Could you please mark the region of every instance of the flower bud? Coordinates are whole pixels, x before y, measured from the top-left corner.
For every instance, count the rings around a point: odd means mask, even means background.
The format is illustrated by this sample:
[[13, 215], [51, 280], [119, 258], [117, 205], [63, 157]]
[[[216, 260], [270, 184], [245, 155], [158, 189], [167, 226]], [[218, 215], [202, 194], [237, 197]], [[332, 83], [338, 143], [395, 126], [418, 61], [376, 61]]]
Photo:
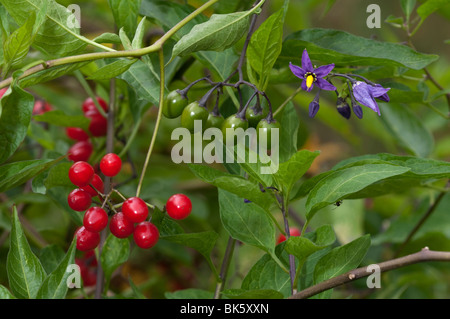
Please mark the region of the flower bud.
[[339, 97], [338, 96], [337, 103], [337, 109], [338, 111], [344, 118], [349, 119], [351, 115], [351, 111], [350, 107], [346, 101], [343, 98]]

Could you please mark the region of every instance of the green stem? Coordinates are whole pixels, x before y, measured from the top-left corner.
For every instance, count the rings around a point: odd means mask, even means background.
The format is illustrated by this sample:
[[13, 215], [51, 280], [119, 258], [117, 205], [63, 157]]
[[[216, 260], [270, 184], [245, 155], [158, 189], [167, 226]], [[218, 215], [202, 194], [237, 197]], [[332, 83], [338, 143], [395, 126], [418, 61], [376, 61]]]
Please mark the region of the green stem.
[[120, 152], [118, 156], [121, 157], [123, 157], [127, 152], [137, 134], [138, 131], [141, 123], [142, 121], [142, 116], [135, 124], [135, 125], [130, 135], [130, 136], [126, 142], [126, 143], [121, 152]]
[[302, 89], [301, 86], [300, 87], [296, 89], [292, 95], [288, 97], [278, 109], [274, 112], [273, 116], [276, 117], [284, 108]]
[[95, 94], [84, 77], [80, 70], [77, 70], [73, 72], [75, 76], [80, 83], [83, 88], [94, 103], [97, 110], [102, 116], [106, 118], [107, 116], [104, 110], [103, 109], [100, 105]]
[[136, 197], [139, 197], [141, 190], [143, 181], [150, 159], [154, 146], [156, 139], [157, 134], [162, 116], [163, 103], [164, 99], [165, 87], [165, 77], [164, 58], [164, 54], [162, 48], [159, 52], [160, 72], [160, 96], [158, 113], [153, 133], [149, 148], [147, 154], [144, 164], [143, 168], [137, 188]]
[[[84, 39], [82, 40], [103, 49], [107, 48], [110, 52], [98, 52], [60, 58], [54, 60], [50, 60], [43, 64], [42, 63], [25, 71], [19, 79], [22, 79], [43, 70], [58, 66], [81, 62], [88, 62], [107, 58], [111, 58], [134, 57], [138, 58], [153, 52], [156, 52], [162, 49], [163, 44], [178, 31], [194, 18], [212, 5], [220, 0], [210, 0], [183, 19], [167, 32], [153, 44], [147, 47], [139, 49], [119, 51], [115, 51], [106, 47], [100, 45], [88, 39]], [[12, 83], [12, 77], [0, 82], [0, 88], [4, 88]]]

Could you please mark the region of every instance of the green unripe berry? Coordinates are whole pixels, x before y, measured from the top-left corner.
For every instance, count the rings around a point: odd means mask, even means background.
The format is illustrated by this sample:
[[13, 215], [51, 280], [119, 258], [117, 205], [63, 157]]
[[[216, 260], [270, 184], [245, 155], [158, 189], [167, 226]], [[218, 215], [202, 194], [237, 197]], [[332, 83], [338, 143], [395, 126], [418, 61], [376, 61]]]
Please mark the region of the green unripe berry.
[[204, 129], [208, 118], [209, 114], [208, 110], [204, 107], [200, 106], [198, 102], [196, 101], [186, 106], [182, 112], [181, 117], [181, 126], [188, 129], [192, 133], [194, 133], [194, 126], [195, 120], [202, 120], [202, 129]]
[[280, 124], [275, 120], [273, 120], [269, 123], [266, 119], [262, 119], [258, 124], [256, 128], [256, 130], [258, 138], [258, 143], [264, 144], [266, 145], [268, 150], [271, 149], [272, 135], [272, 129], [280, 129]]
[[176, 90], [174, 90], [169, 93], [165, 98], [163, 104], [163, 108], [162, 112], [165, 117], [173, 119], [179, 117], [182, 113], [185, 108], [188, 104], [188, 99], [184, 97]]

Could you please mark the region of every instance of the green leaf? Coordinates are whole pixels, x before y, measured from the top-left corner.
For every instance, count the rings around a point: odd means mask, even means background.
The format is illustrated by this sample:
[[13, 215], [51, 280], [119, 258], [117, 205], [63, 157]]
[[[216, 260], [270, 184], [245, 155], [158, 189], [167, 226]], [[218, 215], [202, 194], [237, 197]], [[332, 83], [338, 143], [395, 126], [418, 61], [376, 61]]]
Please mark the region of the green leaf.
[[[338, 276], [358, 267], [364, 258], [370, 246], [370, 235], [365, 235], [343, 246], [337, 247], [332, 250], [318, 261], [315, 267], [314, 274], [314, 283], [317, 284], [331, 278]], [[318, 296], [320, 298], [328, 295], [323, 293]]]
[[270, 74], [270, 71], [273, 67], [282, 49], [282, 43], [284, 19], [285, 16], [284, 9], [280, 9], [265, 20], [262, 24], [253, 34], [248, 47], [247, 56], [248, 61], [253, 69], [259, 74], [260, 79], [258, 88], [265, 91], [266, 87], [268, 86], [263, 83], [267, 83], [267, 78]]
[[278, 60], [279, 64], [284, 66], [291, 62], [300, 66], [301, 60], [301, 52], [306, 48], [311, 58], [318, 60], [324, 63], [333, 63], [341, 65], [364, 66], [362, 65], [375, 66], [401, 66], [417, 70], [421, 69], [438, 59], [439, 56], [420, 53], [404, 45], [392, 43], [382, 42], [357, 36], [351, 34], [343, 31], [317, 28], [318, 29], [306, 29], [293, 33], [286, 38], [284, 42], [282, 51]]
[[227, 289], [221, 292], [221, 294], [228, 298], [233, 299], [283, 299], [283, 294], [275, 290], [269, 289], [257, 289], [253, 290], [235, 289]]
[[145, 63], [141, 61], [137, 61], [126, 71], [119, 76], [119, 78], [123, 79], [131, 86], [136, 93], [137, 97], [157, 105], [159, 100], [160, 90], [159, 88], [160, 82], [159, 74], [154, 73], [149, 66]]
[[283, 193], [286, 198], [290, 198], [290, 193], [294, 185], [306, 172], [310, 167], [314, 160], [320, 153], [319, 151], [312, 152], [307, 150], [301, 150], [294, 154], [289, 160], [285, 162], [280, 164], [277, 172], [275, 173], [274, 177], [278, 184], [279, 188]]
[[164, 213], [159, 209], [156, 206], [152, 214], [152, 222], [158, 229], [161, 237], [181, 234], [184, 233], [183, 228], [174, 220], [170, 218]]
[[23, 90], [16, 85], [13, 85], [5, 94], [0, 101], [0, 163], [2, 163], [8, 159], [16, 150], [20, 145], [26, 136], [31, 117], [34, 101], [33, 96], [29, 93]]
[[201, 289], [190, 288], [188, 289], [178, 290], [174, 292], [166, 292], [164, 296], [168, 299], [187, 299], [185, 300], [194, 299], [211, 299], [214, 297], [214, 293], [210, 291], [203, 290]]
[[267, 215], [263, 209], [252, 203], [245, 203], [240, 197], [219, 188], [219, 199], [220, 217], [224, 227], [230, 235], [230, 236], [247, 244], [255, 246], [269, 252], [273, 253], [275, 245], [275, 231], [272, 220]]
[[30, 76], [25, 77], [19, 81], [21, 87], [25, 88], [33, 85], [53, 80], [62, 76], [68, 74], [85, 66], [92, 62], [81, 62], [58, 66], [47, 69], [42, 70]]
[[3, 50], [4, 58], [7, 65], [15, 65], [20, 63], [26, 56], [33, 41], [32, 33], [36, 18], [35, 12], [32, 12], [26, 21], [21, 27], [17, 29], [8, 37], [4, 43]]
[[[284, 271], [274, 260], [269, 254], [264, 254], [253, 266], [242, 281], [241, 288], [247, 290], [271, 289], [280, 292], [284, 297], [288, 297], [290, 294], [290, 279], [289, 274]], [[275, 253], [279, 258], [287, 263], [288, 255], [282, 248], [283, 244], [276, 246]]]
[[45, 272], [49, 274], [53, 272], [58, 266], [64, 258], [65, 256], [65, 252], [59, 245], [53, 244], [47, 246], [42, 249], [41, 250], [39, 254], [39, 258], [43, 267], [44, 267]]
[[36, 176], [42, 172], [48, 169], [56, 163], [60, 161], [63, 157], [53, 160], [34, 160], [22, 161], [14, 162], [0, 166], [0, 192], [3, 192], [7, 190], [18, 186], [22, 184]]
[[117, 34], [113, 33], [106, 32], [93, 39], [94, 42], [99, 43], [104, 43], [121, 44], [121, 42], [120, 38]]
[[265, 209], [269, 210], [273, 203], [273, 199], [267, 192], [262, 192], [258, 184], [242, 177], [217, 170], [205, 165], [198, 165], [188, 164], [189, 167], [196, 176], [204, 181], [234, 194], [242, 198], [248, 199]]
[[39, 290], [36, 297], [38, 299], [64, 299], [66, 295], [68, 290], [67, 279], [71, 273], [67, 271], [67, 267], [75, 262], [76, 240], [73, 240], [69, 249], [63, 260], [62, 260], [54, 271], [46, 277]]
[[136, 0], [132, 1], [126, 0], [108, 0], [108, 3], [112, 11], [114, 18], [116, 24], [119, 29], [124, 28], [125, 31], [129, 38], [133, 38], [135, 31], [137, 27], [138, 15], [139, 8], [142, 0]]
[[298, 148], [297, 141], [298, 132], [299, 126], [299, 119], [295, 108], [293, 103], [289, 102], [284, 108], [280, 122], [280, 140], [284, 143], [280, 143], [279, 150], [280, 163], [286, 162], [288, 160], [296, 153]]
[[259, 7], [258, 6], [248, 11], [225, 14], [213, 14], [208, 21], [194, 26], [189, 33], [181, 38], [174, 47], [172, 57], [179, 56], [185, 56], [191, 53], [201, 51], [222, 51], [234, 45], [248, 30], [250, 15], [256, 11]]
[[16, 299], [7, 288], [2, 285], [0, 285], [0, 300], [11, 299]]
[[160, 238], [168, 241], [192, 248], [199, 252], [207, 261], [209, 265], [214, 272], [216, 271], [213, 263], [210, 256], [218, 237], [217, 233], [213, 231], [204, 231], [206, 232], [194, 233], [187, 233], [172, 235], [161, 236]]
[[[140, 13], [155, 21], [155, 22], [166, 30], [171, 28], [194, 11], [196, 9], [189, 5], [184, 5], [172, 2], [161, 0], [143, 0], [140, 10]], [[203, 51], [194, 53], [194, 57], [206, 66], [223, 80], [228, 77], [233, 70], [235, 62], [239, 59], [238, 55], [231, 48], [221, 52], [209, 51]], [[198, 15], [190, 21], [174, 35], [174, 39], [178, 40], [185, 35], [197, 24], [203, 23], [208, 19], [203, 15]]]
[[[50, 57], [57, 58], [68, 55], [74, 55], [84, 49], [86, 45], [85, 38], [80, 35], [74, 15], [63, 6], [52, 0], [48, 0], [48, 6], [46, 14], [46, 18], [36, 35], [33, 45], [41, 51], [45, 53]], [[23, 25], [27, 19], [33, 12], [38, 15], [40, 10], [45, 4], [45, 0], [0, 0], [9, 13], [19, 25]]]
[[138, 49], [142, 48], [143, 39], [145, 34], [145, 29], [144, 29], [146, 18], [144, 17], [139, 24], [136, 30], [136, 32], [131, 44], [132, 49]]
[[427, 0], [427, 1], [420, 5], [417, 9], [417, 14], [422, 18], [420, 19], [424, 20], [430, 15], [437, 10], [446, 5], [450, 5], [450, 0]]
[[368, 164], [335, 171], [321, 179], [310, 192], [305, 205], [307, 219], [310, 220], [319, 209], [343, 199], [354, 193], [359, 191], [370, 185], [386, 178], [402, 174], [410, 170], [409, 168], [387, 164]]
[[406, 16], [407, 20], [408, 21], [409, 21], [411, 13], [413, 12], [416, 2], [416, 0], [401, 0], [401, 3], [402, 9]]
[[104, 273], [107, 286], [115, 269], [123, 263], [127, 261], [130, 253], [130, 243], [128, 239], [122, 239], [118, 238], [111, 234], [109, 234], [103, 246], [100, 258], [101, 263]]
[[433, 149], [434, 145], [434, 141], [433, 136], [429, 130], [424, 125], [422, 120], [407, 107], [393, 103], [386, 104], [384, 103], [380, 103], [380, 109], [383, 115], [382, 118], [383, 122], [399, 143], [414, 155], [422, 157], [427, 157]]
[[119, 36], [121, 40], [121, 44], [122, 44], [125, 50], [132, 50], [131, 41], [126, 33], [122, 27], [119, 31]]
[[7, 256], [6, 264], [9, 286], [14, 295], [19, 298], [30, 299], [35, 298], [42, 283], [46, 276], [45, 272], [38, 258], [33, 253], [26, 238], [20, 223], [15, 205], [13, 209], [11, 233], [10, 234], [10, 249]]
[[307, 233], [305, 236], [292, 236], [286, 241], [285, 248], [286, 252], [297, 257], [299, 265], [303, 265], [307, 258], [314, 253], [327, 247], [334, 243], [336, 239], [335, 233], [330, 225], [326, 225], [319, 227], [316, 231]]
[[48, 123], [54, 125], [66, 127], [78, 127], [83, 129], [87, 131], [89, 126], [90, 120], [84, 116], [80, 115], [79, 116], [67, 115], [63, 111], [59, 110], [52, 111], [42, 113], [44, 114], [33, 116], [36, 121]]
[[89, 80], [107, 80], [116, 77], [120, 75], [129, 69], [134, 63], [138, 61], [137, 59], [119, 59], [115, 61], [100, 68], [88, 77]]

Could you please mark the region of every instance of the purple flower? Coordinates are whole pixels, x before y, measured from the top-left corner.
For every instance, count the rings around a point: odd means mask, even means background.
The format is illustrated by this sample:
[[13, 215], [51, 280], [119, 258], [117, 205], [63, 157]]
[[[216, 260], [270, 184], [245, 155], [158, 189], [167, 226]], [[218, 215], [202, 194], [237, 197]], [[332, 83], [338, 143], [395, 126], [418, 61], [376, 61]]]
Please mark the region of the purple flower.
[[363, 105], [371, 109], [381, 115], [378, 105], [374, 99], [377, 98], [384, 100], [389, 99], [386, 93], [391, 89], [389, 88], [384, 88], [380, 85], [372, 86], [364, 82], [360, 81], [355, 81], [353, 84], [353, 94], [356, 100]]
[[329, 74], [335, 65], [331, 64], [318, 67], [319, 68], [314, 68], [312, 64], [306, 49], [304, 49], [302, 57], [302, 67], [297, 66], [290, 63], [289, 66], [293, 74], [297, 77], [303, 80], [301, 86], [304, 91], [310, 92], [315, 84], [323, 90], [333, 91], [337, 89], [333, 85], [323, 78]]

